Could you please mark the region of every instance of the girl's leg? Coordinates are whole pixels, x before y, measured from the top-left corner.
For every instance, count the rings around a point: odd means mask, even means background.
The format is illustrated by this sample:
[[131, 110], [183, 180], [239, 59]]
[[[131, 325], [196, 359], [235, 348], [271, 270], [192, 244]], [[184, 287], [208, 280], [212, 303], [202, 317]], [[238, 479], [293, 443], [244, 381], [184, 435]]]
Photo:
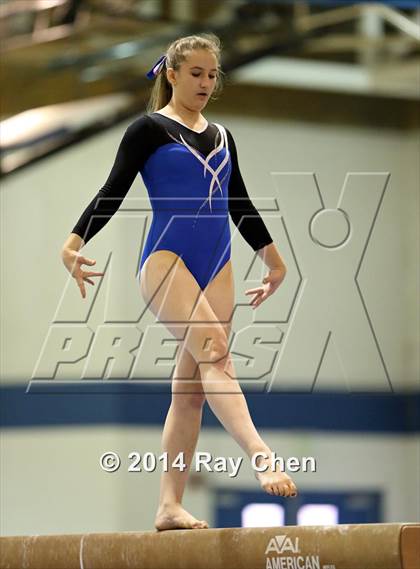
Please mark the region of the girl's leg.
[[[227, 283], [232, 280], [230, 260], [209, 285], [203, 295], [197, 283], [180, 258], [170, 251], [159, 251], [151, 255], [143, 267], [142, 286], [142, 293], [150, 308], [174, 335], [185, 341], [185, 346], [199, 365], [202, 385], [211, 408], [222, 424], [250, 457], [256, 452], [271, 452], [256, 430], [251, 419], [245, 398], [233, 372], [233, 368], [228, 351], [228, 336], [222, 320], [230, 322], [233, 311], [233, 287], [228, 288]], [[262, 487], [271, 494], [288, 496], [296, 493], [296, 486], [286, 473], [268, 471], [257, 475]], [[221, 316], [223, 302], [227, 304], [227, 310], [231, 315], [227, 318]], [[180, 335], [180, 328], [173, 325], [180, 322], [187, 324]], [[229, 301], [223, 300], [228, 295]]]
[[251, 418], [245, 397], [236, 378], [230, 355], [228, 353], [228, 359], [223, 372], [215, 373], [214, 367], [200, 364], [203, 388], [210, 407], [219, 420], [250, 458], [256, 453], [265, 453], [268, 458], [258, 457], [255, 465], [259, 467], [265, 466], [267, 470], [263, 472], [256, 472], [255, 476], [264, 490], [270, 494], [282, 496], [297, 496], [296, 486], [292, 480], [286, 473], [281, 471], [278, 465], [274, 471], [271, 470], [271, 449], [263, 440], [256, 429]]
[[[162, 470], [160, 489], [159, 506], [155, 521], [155, 527], [159, 530], [181, 528], [191, 528], [200, 529], [209, 527], [207, 522], [198, 520], [186, 511], [181, 505], [182, 500], [201, 425], [202, 411], [205, 400], [198, 368], [194, 360], [188, 351], [182, 349], [182, 344], [177, 353], [177, 363], [172, 383], [172, 401], [166, 419], [162, 437], [162, 451], [168, 453], [168, 467], [167, 471]], [[183, 453], [180, 462], [186, 464], [185, 470], [170, 467], [180, 453]], [[190, 383], [178, 381], [182, 378], [191, 378]]]
[[[270, 456], [271, 450], [258, 433], [251, 418], [245, 397], [238, 381], [231, 356], [227, 351], [227, 341], [230, 335], [234, 304], [234, 292], [233, 277], [230, 262], [227, 271], [222, 270], [204, 291], [204, 297], [216, 315], [223, 328], [226, 338], [226, 345], [221, 351], [226, 350], [226, 355], [218, 363], [211, 365], [204, 363], [200, 364], [201, 381], [210, 407], [225, 428], [233, 437], [247, 454], [251, 458], [254, 453], [263, 452]], [[289, 496], [296, 496], [297, 492], [295, 484], [286, 473], [266, 471], [255, 475], [264, 490], [271, 494]], [[267, 465], [271, 466], [269, 459], [258, 458], [256, 462], [257, 466]], [[200, 310], [199, 303], [195, 309]]]

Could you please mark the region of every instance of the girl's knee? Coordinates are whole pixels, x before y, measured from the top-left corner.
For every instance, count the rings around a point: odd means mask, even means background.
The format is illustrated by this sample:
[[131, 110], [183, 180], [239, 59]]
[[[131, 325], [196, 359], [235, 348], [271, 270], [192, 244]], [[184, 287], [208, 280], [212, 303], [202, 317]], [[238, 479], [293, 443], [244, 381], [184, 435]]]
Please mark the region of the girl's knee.
[[231, 353], [229, 353], [227, 358], [225, 362], [224, 372], [231, 378], [233, 379], [236, 378], [235, 371], [233, 364]]
[[218, 367], [223, 367], [225, 366], [229, 356], [228, 343], [226, 335], [223, 331], [219, 331], [219, 332], [211, 336], [209, 342], [206, 355], [203, 359], [206, 362], [214, 365]]
[[205, 376], [206, 372], [209, 368], [216, 368], [226, 374], [230, 378], [234, 378], [235, 374], [233, 366], [232, 357], [228, 345], [227, 340], [224, 339], [220, 342], [215, 342], [210, 351], [210, 357], [204, 358], [200, 366], [202, 374]]

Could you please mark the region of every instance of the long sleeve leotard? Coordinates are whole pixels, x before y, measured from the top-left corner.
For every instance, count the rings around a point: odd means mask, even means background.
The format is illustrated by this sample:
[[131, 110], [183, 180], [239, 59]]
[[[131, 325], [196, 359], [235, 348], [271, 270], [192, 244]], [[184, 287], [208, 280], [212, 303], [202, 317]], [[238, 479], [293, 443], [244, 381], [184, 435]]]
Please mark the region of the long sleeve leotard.
[[255, 252], [273, 241], [260, 215], [249, 198], [239, 167], [236, 145], [229, 129], [217, 123], [210, 123], [199, 133], [175, 119], [155, 112], [140, 116], [128, 126], [118, 148], [115, 160], [107, 180], [85, 209], [72, 231], [87, 243], [108, 221], [118, 210], [139, 171], [147, 189], [153, 213], [153, 217], [140, 262], [140, 270], [149, 255], [158, 250], [171, 250], [182, 258], [202, 289], [211, 281], [229, 259], [231, 251], [230, 240], [229, 215], [240, 233]]

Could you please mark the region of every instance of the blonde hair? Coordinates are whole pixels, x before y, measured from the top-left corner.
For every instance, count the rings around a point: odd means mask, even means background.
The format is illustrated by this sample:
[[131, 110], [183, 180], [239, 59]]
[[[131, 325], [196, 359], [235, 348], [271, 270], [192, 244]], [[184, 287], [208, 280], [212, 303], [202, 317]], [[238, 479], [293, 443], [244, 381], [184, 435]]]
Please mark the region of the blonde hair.
[[216, 57], [218, 70], [216, 84], [215, 88], [210, 99], [215, 101], [222, 90], [223, 86], [222, 80], [224, 74], [221, 68], [220, 57], [221, 59], [221, 41], [214, 33], [203, 33], [202, 34], [186, 36], [177, 39], [168, 46], [166, 52], [166, 61], [156, 78], [146, 109], [146, 113], [152, 113], [162, 108], [168, 104], [172, 97], [172, 86], [166, 76], [166, 68], [170, 67], [176, 70], [180, 68], [181, 63], [186, 60], [187, 55], [194, 50], [205, 49], [210, 51]]

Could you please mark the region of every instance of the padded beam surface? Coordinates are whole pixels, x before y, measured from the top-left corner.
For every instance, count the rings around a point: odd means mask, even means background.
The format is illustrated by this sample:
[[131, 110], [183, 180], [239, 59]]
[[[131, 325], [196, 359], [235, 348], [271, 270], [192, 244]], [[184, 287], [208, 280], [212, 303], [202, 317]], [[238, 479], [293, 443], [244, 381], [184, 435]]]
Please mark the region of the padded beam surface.
[[290, 526], [263, 528], [233, 528], [198, 530], [174, 530], [159, 532], [96, 533], [68, 535], [14, 536], [0, 538], [0, 569], [9, 569], [351, 569], [420, 569], [420, 524], [382, 524], [319, 526]]

